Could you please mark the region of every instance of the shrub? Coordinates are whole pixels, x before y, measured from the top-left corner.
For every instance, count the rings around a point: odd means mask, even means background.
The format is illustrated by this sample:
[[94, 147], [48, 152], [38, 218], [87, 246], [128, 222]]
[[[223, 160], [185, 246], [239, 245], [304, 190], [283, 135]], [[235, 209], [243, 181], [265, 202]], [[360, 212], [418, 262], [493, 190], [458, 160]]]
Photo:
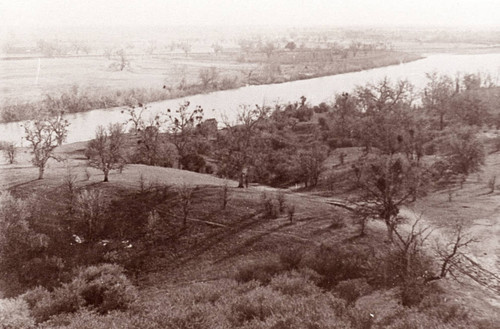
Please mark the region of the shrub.
[[349, 246], [328, 246], [322, 245], [311, 255], [303, 262], [322, 276], [322, 280], [318, 283], [321, 287], [329, 289], [333, 288], [338, 282], [351, 279], [355, 279], [368, 276], [369, 272], [368, 263], [369, 253], [358, 246], [347, 245]]
[[423, 298], [420, 304], [419, 309], [423, 312], [438, 319], [444, 323], [459, 322], [465, 322], [469, 321], [470, 317], [469, 313], [463, 306], [452, 301], [445, 301], [441, 293], [432, 293], [434, 294], [429, 294]]
[[278, 203], [278, 207], [279, 213], [283, 213], [286, 207], [286, 199], [285, 194], [283, 190], [279, 190], [276, 196], [276, 199]]
[[[468, 321], [457, 320], [452, 322], [446, 323], [435, 317], [431, 315], [425, 313], [419, 312], [415, 309], [409, 308], [404, 309], [395, 316], [390, 323], [384, 325], [384, 328], [391, 329], [426, 329], [430, 328], [449, 329], [471, 329], [478, 327], [472, 323]], [[487, 328], [495, 328], [495, 326]]]
[[324, 113], [329, 111], [330, 107], [324, 102], [323, 102], [318, 105], [313, 107], [315, 113]]
[[231, 77], [225, 76], [221, 79], [220, 83], [219, 88], [223, 90], [232, 89], [237, 87], [238, 85], [238, 78], [237, 76]]
[[34, 319], [31, 317], [28, 305], [22, 298], [18, 298], [14, 299], [0, 299], [0, 329], [26, 329], [31, 328], [34, 324]]
[[189, 154], [181, 158], [180, 161], [183, 169], [186, 170], [196, 172], [203, 172], [206, 165], [206, 161], [205, 160], [201, 155], [197, 154]]
[[[319, 292], [319, 289], [311, 286], [311, 294], [300, 295], [302, 294], [287, 295], [268, 287], [261, 287], [253, 289], [242, 296], [238, 296], [230, 302], [230, 306], [227, 310], [227, 316], [233, 327], [270, 329], [283, 328], [291, 329], [312, 328], [324, 329], [329, 328], [334, 329], [349, 328], [347, 321], [344, 321], [343, 316], [345, 312], [345, 306], [342, 301], [335, 298], [329, 293], [325, 293]], [[312, 293], [316, 288], [318, 292]]]
[[291, 296], [298, 295], [309, 296], [320, 293], [319, 289], [307, 276], [303, 274], [298, 272], [292, 271], [293, 272], [288, 272], [277, 275], [271, 279], [270, 286], [275, 290], [280, 292], [285, 295], [289, 295]]
[[228, 318], [233, 325], [240, 326], [245, 323], [255, 319], [261, 321], [263, 321], [277, 311], [276, 307], [280, 304], [275, 302], [280, 299], [281, 295], [277, 292], [265, 287], [257, 287], [257, 288], [238, 298], [232, 304], [230, 308], [230, 314], [228, 314]]
[[347, 305], [351, 305], [360, 297], [367, 294], [371, 291], [371, 288], [364, 277], [360, 279], [355, 279], [342, 281], [338, 283], [335, 289], [340, 298], [346, 300]]
[[417, 280], [408, 280], [401, 286], [401, 299], [402, 305], [411, 307], [419, 304], [425, 296], [425, 292], [426, 288], [423, 283]]
[[347, 317], [349, 320], [351, 327], [351, 328], [360, 329], [371, 329], [373, 326], [374, 321], [373, 317], [370, 313], [365, 310], [362, 310], [358, 308], [354, 307], [355, 308], [349, 308], [346, 313]]
[[31, 312], [37, 323], [43, 322], [55, 315], [63, 313], [69, 313], [74, 312], [79, 309], [81, 302], [77, 294], [66, 286], [54, 290], [51, 294], [47, 289], [41, 287], [37, 287], [26, 292], [22, 297], [29, 306]]
[[51, 293], [47, 289], [40, 287], [30, 290], [22, 295], [23, 300], [28, 304], [34, 317], [37, 322], [43, 322], [55, 315], [66, 313], [72, 313], [77, 311], [84, 307], [89, 307], [102, 314], [106, 313], [112, 310], [119, 310], [126, 309], [136, 296], [135, 289], [123, 273], [123, 269], [120, 266], [107, 264], [96, 266], [91, 266], [80, 270], [78, 274], [72, 281], [56, 289]]
[[41, 257], [37, 257], [24, 262], [23, 267], [23, 272], [19, 274], [19, 278], [30, 286], [41, 285], [47, 287], [52, 287], [59, 284], [59, 280], [64, 271], [65, 265], [63, 259], [55, 256], [49, 256], [45, 255]]
[[106, 315], [102, 315], [90, 310], [82, 310], [73, 314], [63, 314], [52, 317], [49, 321], [38, 325], [38, 328], [43, 329], [99, 329], [118, 328], [122, 329], [145, 328], [155, 328], [151, 326], [136, 326], [130, 317], [124, 314], [117, 313], [113, 313]]
[[282, 264], [278, 261], [269, 259], [258, 262], [248, 263], [240, 267], [235, 275], [235, 279], [239, 282], [248, 282], [254, 280], [266, 284], [270, 282], [272, 277], [277, 274], [282, 272], [284, 269]]
[[274, 219], [278, 217], [278, 212], [276, 207], [272, 199], [268, 197], [268, 196], [264, 191], [261, 195], [261, 205], [264, 219]]
[[302, 249], [298, 248], [300, 247], [296, 247], [294, 248], [282, 249], [279, 253], [279, 259], [286, 269], [297, 269], [302, 261], [303, 255]]
[[15, 148], [15, 143], [11, 142], [0, 142], [0, 152], [1, 150], [4, 154], [4, 158], [5, 157], [11, 165], [12, 164], [14, 163], [17, 151], [16, 146]]
[[[7, 281], [12, 281], [14, 277], [25, 288], [41, 283], [45, 283], [45, 279], [38, 270], [32, 271], [31, 264], [37, 263], [37, 255], [43, 255], [48, 249], [50, 242], [49, 236], [39, 233], [32, 228], [29, 221], [35, 213], [32, 209], [36, 203], [14, 198], [9, 192], [0, 192], [0, 268], [2, 269], [0, 276]], [[50, 271], [44, 271], [51, 268], [50, 264], [43, 269], [43, 274], [49, 274]], [[19, 293], [19, 291], [12, 291], [12, 293]]]
[[103, 264], [98, 266], [91, 266], [80, 270], [76, 278], [71, 282], [70, 286], [83, 300], [85, 306], [90, 306], [94, 308], [100, 313], [106, 313], [112, 310], [122, 310], [127, 308], [131, 302], [135, 301], [136, 295], [136, 290], [124, 273], [124, 269], [120, 266], [112, 264]]
[[332, 218], [332, 221], [329, 227], [331, 229], [340, 229], [344, 227], [345, 225], [345, 223], [343, 219], [344, 218], [338, 217], [337, 216]]

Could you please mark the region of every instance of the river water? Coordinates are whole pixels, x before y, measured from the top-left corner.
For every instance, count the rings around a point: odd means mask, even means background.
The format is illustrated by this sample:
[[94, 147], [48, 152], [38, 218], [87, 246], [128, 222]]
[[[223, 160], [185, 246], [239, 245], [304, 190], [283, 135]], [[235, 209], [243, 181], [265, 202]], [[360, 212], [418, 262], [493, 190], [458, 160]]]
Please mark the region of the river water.
[[[164, 112], [169, 108], [174, 110], [186, 100], [190, 100], [192, 108], [199, 105], [204, 109], [204, 118], [216, 118], [220, 122], [223, 116], [230, 120], [234, 119], [236, 111], [241, 104], [261, 104], [271, 105], [277, 102], [282, 103], [298, 101], [301, 96], [305, 96], [310, 103], [315, 104], [332, 101], [336, 93], [351, 91], [354, 87], [368, 83], [375, 83], [387, 77], [394, 82], [401, 79], [407, 79], [419, 89], [425, 85], [426, 81], [425, 74], [434, 71], [443, 74], [454, 75], [458, 73], [476, 73], [489, 74], [497, 85], [500, 84], [500, 53], [488, 54], [459, 55], [451, 54], [430, 55], [423, 59], [408, 63], [362, 71], [317, 78], [270, 85], [248, 86], [233, 90], [221, 91], [152, 103], [148, 105], [148, 112], [152, 115], [160, 112]], [[97, 126], [118, 122], [125, 122], [127, 118], [126, 114], [121, 113], [121, 108], [105, 109], [80, 113], [70, 114], [65, 117], [71, 123], [68, 136], [67, 142], [85, 141], [93, 138]], [[0, 124], [0, 141], [14, 141], [19, 145], [23, 145], [24, 130], [19, 122]]]

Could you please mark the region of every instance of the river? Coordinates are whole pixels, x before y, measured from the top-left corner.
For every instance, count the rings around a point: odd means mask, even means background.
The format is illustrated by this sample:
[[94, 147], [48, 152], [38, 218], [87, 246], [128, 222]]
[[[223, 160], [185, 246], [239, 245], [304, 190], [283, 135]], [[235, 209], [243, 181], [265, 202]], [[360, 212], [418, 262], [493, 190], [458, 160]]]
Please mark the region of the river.
[[[311, 104], [315, 104], [332, 101], [336, 93], [351, 91], [354, 87], [368, 83], [375, 83], [387, 77], [394, 82], [401, 79], [407, 79], [419, 89], [425, 85], [426, 81], [425, 74], [434, 71], [443, 74], [454, 75], [458, 73], [479, 73], [490, 74], [496, 84], [500, 84], [500, 53], [488, 54], [459, 55], [449, 54], [434, 54], [413, 62], [362, 71], [271, 85], [248, 86], [233, 90], [221, 91], [152, 103], [148, 105], [148, 111], [152, 115], [159, 112], [164, 112], [169, 108], [174, 110], [186, 100], [190, 101], [192, 107], [199, 105], [204, 109], [204, 118], [216, 118], [220, 122], [223, 115], [231, 120], [240, 104], [263, 104], [270, 105], [276, 102], [284, 103], [298, 101], [301, 96], [305, 96]], [[94, 137], [96, 126], [119, 122], [126, 122], [127, 116], [118, 108], [114, 108], [66, 115], [70, 123], [69, 131], [67, 142], [85, 141]], [[23, 145], [24, 130], [19, 122], [0, 124], [0, 141], [14, 141], [19, 145]]]

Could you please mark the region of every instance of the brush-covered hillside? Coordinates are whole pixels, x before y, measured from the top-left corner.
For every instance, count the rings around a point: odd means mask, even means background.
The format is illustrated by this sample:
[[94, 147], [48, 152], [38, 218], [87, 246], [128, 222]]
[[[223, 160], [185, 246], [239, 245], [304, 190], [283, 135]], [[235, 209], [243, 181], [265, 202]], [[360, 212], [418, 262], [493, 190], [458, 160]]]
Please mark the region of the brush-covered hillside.
[[[499, 247], [496, 235], [499, 229], [497, 180], [500, 144], [495, 123], [499, 108], [496, 89], [483, 89], [471, 75], [456, 85], [445, 77], [431, 76], [420, 106], [415, 106], [407, 84], [383, 81], [337, 97], [335, 104], [309, 105], [305, 99], [274, 108], [242, 107], [238, 121], [217, 130], [188, 105], [152, 124], [145, 124], [132, 108], [130, 126], [103, 127], [89, 143], [64, 144], [64, 120], [42, 119], [28, 127], [53, 127], [52, 148], [37, 149], [33, 142], [14, 148], [11, 164], [8, 156], [0, 168], [0, 292], [0, 328], [466, 328], [498, 328], [500, 301]], [[7, 156], [12, 148], [6, 142], [2, 147]], [[63, 131], [59, 146], [56, 131]], [[40, 161], [49, 149], [47, 162]]]

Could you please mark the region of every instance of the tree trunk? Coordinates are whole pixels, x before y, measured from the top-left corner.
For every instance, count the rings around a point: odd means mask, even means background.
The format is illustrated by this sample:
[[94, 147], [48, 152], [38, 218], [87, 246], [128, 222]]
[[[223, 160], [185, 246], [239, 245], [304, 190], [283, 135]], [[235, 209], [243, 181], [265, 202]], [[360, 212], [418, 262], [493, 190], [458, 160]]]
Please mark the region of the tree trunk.
[[392, 243], [393, 241], [393, 237], [394, 225], [391, 224], [390, 219], [385, 219], [386, 226], [387, 230], [387, 235], [388, 241]]
[[102, 181], [107, 182], [108, 182], [108, 179], [109, 169], [105, 169], [103, 170], [104, 174], [104, 180]]
[[244, 188], [244, 176], [243, 172], [241, 172], [239, 177], [239, 181], [238, 188]]
[[89, 241], [93, 241], [93, 223], [92, 218], [88, 218], [87, 223], [88, 227], [87, 228], [88, 239]]
[[43, 179], [44, 172], [44, 168], [45, 167], [41, 166], [39, 168], [39, 174], [38, 178], [39, 180]]

